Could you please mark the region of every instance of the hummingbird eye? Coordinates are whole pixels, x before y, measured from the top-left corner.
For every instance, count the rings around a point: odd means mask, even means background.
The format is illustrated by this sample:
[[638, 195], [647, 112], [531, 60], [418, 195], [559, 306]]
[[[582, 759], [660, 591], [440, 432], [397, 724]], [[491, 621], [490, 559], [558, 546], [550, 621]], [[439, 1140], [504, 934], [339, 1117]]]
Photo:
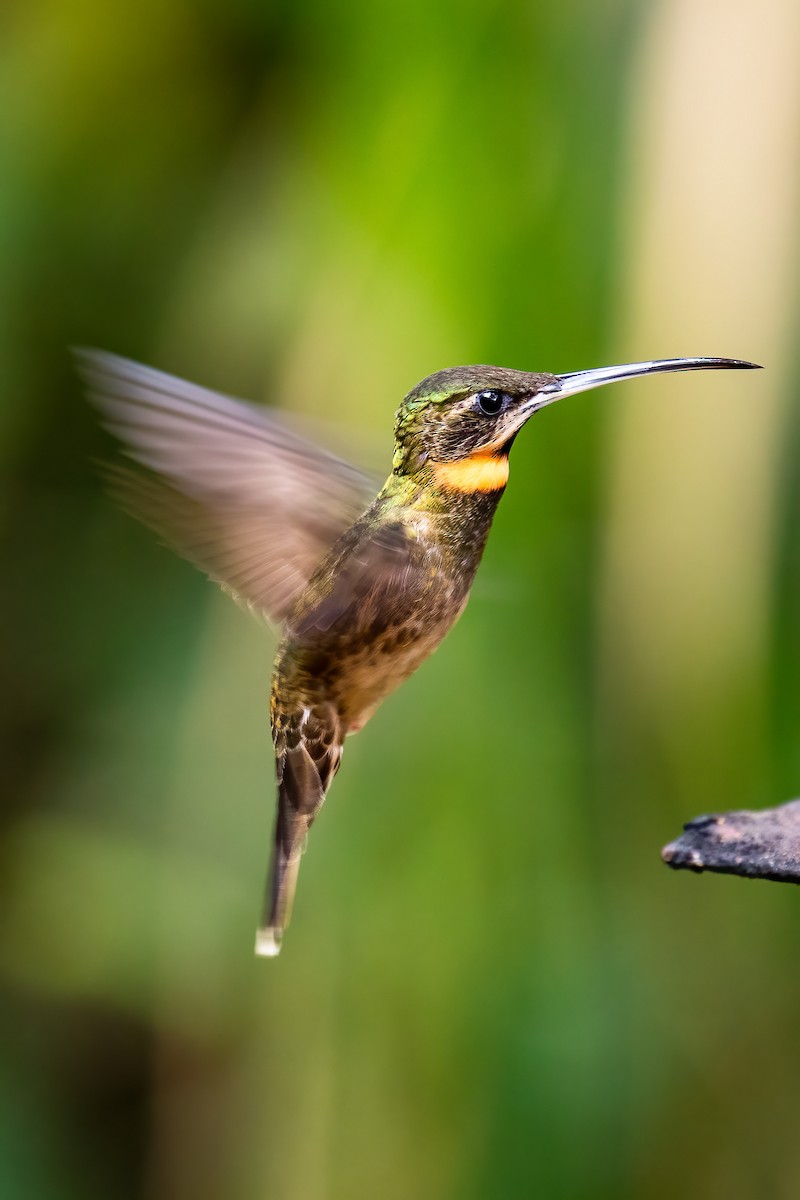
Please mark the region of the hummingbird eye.
[[478, 408], [484, 415], [491, 416], [497, 416], [510, 402], [510, 398], [507, 394], [495, 389], [487, 389], [476, 394], [475, 399]]

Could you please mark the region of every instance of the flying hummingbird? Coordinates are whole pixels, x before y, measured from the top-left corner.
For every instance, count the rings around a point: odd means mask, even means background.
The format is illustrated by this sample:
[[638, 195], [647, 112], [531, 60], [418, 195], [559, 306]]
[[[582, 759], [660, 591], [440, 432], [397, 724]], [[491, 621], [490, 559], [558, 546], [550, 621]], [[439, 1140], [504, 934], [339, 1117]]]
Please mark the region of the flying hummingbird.
[[629, 378], [666, 372], [758, 366], [750, 362], [720, 358], [667, 359], [554, 375], [481, 365], [449, 368], [428, 376], [408, 393], [396, 413], [391, 474], [371, 501], [368, 476], [297, 434], [280, 414], [235, 400], [116, 356], [96, 351], [78, 351], [79, 365], [91, 396], [136, 467], [111, 467], [112, 483], [131, 511], [242, 603], [279, 626], [282, 632], [274, 667], [270, 709], [278, 787], [278, 804], [263, 920], [256, 937], [256, 954], [276, 956], [288, 921], [305, 839], [338, 769], [346, 736], [362, 729], [384, 698], [406, 679], [438, 645], [463, 611], [509, 471], [509, 451], [519, 431], [536, 412], [567, 396]]

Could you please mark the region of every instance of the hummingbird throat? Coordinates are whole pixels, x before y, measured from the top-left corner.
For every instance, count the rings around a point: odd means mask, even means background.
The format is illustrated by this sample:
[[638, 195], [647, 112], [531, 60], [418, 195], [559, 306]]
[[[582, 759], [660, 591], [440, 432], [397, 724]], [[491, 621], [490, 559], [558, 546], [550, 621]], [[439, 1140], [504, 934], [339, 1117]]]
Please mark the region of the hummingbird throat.
[[434, 475], [437, 482], [443, 488], [469, 494], [478, 492], [487, 493], [503, 489], [508, 481], [509, 465], [507, 453], [499, 455], [478, 451], [466, 457], [450, 462], [439, 462], [434, 465]]

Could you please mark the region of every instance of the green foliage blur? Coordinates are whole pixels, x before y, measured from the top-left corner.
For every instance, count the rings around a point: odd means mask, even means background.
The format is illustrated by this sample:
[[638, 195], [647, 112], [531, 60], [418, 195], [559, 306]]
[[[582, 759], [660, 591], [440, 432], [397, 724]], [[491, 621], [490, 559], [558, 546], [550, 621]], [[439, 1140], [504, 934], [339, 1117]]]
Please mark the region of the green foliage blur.
[[[0, 939], [0, 1195], [29, 1200], [459, 1198], [791, 1198], [800, 1194], [800, 973], [796, 961], [800, 898], [790, 887], [668, 872], [658, 852], [698, 812], [776, 804], [800, 792], [800, 426], [795, 352], [800, 49], [794, 0], [726, 5], [707, 0], [370, 5], [366, 0], [141, 0], [9, 0], [0, 13], [0, 528], [2, 532], [3, 819]], [[514, 447], [511, 476], [467, 614], [440, 650], [351, 743], [304, 860], [292, 926], [277, 962], [252, 958], [275, 797], [266, 704], [274, 640], [107, 501], [93, 464], [110, 450], [70, 368], [69, 345], [94, 344], [218, 388], [323, 419], [358, 456], [376, 444], [388, 470], [392, 414], [403, 393], [429, 371], [467, 361], [557, 371], [670, 355], [730, 355], [765, 362], [766, 372], [672, 377], [590, 393], [543, 412]]]

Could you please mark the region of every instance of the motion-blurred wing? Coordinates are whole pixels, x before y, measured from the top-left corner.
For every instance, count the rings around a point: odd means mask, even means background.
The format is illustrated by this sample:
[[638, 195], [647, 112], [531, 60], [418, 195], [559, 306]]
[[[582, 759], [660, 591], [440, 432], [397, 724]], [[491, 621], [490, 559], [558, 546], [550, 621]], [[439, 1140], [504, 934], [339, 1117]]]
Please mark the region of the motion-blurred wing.
[[76, 357], [91, 399], [103, 413], [105, 426], [121, 441], [127, 455], [146, 470], [116, 464], [109, 472], [113, 488], [130, 511], [239, 600], [276, 623], [284, 619], [324, 553], [365, 507], [375, 486], [365, 474], [296, 434], [274, 413], [216, 393], [136, 363], [104, 352], [79, 350]]
[[340, 544], [343, 549], [331, 572], [333, 578], [330, 587], [315, 595], [313, 586], [303, 605], [293, 614], [291, 632], [297, 640], [329, 634], [338, 628], [360, 633], [369, 644], [378, 628], [405, 614], [410, 602], [421, 604], [434, 579], [430, 562], [420, 550], [418, 541], [401, 522], [391, 522], [374, 529], [360, 522]]

